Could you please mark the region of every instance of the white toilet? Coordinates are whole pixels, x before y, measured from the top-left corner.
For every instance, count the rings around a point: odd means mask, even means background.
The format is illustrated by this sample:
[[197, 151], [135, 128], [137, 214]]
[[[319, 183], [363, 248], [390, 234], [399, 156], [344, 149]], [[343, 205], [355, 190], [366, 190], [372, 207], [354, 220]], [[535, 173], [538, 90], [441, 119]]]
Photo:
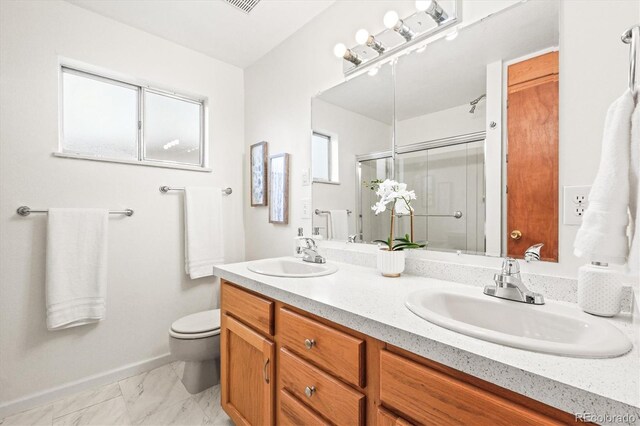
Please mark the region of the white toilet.
[[192, 314], [179, 319], [173, 323], [169, 332], [169, 341], [171, 354], [176, 360], [185, 361], [185, 366], [182, 381], [188, 392], [195, 394], [219, 383], [220, 379], [220, 309], [215, 309]]

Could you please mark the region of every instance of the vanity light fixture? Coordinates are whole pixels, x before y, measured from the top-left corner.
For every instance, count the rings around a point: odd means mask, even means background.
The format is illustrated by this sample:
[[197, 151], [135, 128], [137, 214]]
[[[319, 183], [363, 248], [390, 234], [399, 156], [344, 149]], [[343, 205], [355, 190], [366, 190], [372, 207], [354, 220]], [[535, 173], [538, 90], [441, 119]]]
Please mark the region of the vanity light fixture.
[[358, 66], [362, 61], [357, 54], [352, 51], [352, 50], [347, 48], [343, 43], [337, 43], [334, 48], [334, 55], [337, 57], [342, 58]]
[[418, 11], [424, 11], [428, 15], [438, 24], [442, 23], [444, 21], [448, 18], [448, 14], [444, 10], [437, 2], [436, 0], [416, 0], [415, 6]]
[[365, 29], [361, 29], [356, 32], [355, 38], [357, 43], [361, 45], [365, 45], [370, 48], [374, 50], [379, 54], [383, 54], [385, 50], [385, 46]]
[[383, 18], [383, 22], [386, 27], [395, 31], [407, 41], [411, 41], [415, 35], [415, 32], [400, 19], [398, 13], [392, 10], [386, 13]]

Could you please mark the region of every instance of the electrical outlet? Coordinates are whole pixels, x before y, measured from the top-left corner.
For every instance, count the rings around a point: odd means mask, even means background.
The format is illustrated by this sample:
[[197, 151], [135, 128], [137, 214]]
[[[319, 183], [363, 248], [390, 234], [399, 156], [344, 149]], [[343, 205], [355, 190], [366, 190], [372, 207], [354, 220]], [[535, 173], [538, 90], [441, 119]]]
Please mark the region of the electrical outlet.
[[586, 204], [587, 202], [587, 196], [583, 194], [575, 194], [573, 197], [573, 201], [574, 203], [579, 205]]
[[588, 197], [591, 187], [589, 186], [565, 186], [563, 196], [563, 223], [566, 225], [580, 225], [585, 212], [588, 207]]

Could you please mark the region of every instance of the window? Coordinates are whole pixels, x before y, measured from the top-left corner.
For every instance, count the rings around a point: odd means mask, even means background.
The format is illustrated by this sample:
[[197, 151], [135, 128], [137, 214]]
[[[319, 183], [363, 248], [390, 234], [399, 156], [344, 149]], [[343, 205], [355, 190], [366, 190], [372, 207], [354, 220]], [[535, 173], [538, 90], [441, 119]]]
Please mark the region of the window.
[[62, 66], [61, 134], [60, 147], [58, 155], [129, 163], [205, 170], [204, 121], [204, 100], [174, 94], [77, 70]]
[[312, 176], [314, 182], [323, 183], [339, 183], [338, 170], [339, 161], [338, 156], [337, 137], [332, 137], [321, 133], [313, 132], [312, 137]]

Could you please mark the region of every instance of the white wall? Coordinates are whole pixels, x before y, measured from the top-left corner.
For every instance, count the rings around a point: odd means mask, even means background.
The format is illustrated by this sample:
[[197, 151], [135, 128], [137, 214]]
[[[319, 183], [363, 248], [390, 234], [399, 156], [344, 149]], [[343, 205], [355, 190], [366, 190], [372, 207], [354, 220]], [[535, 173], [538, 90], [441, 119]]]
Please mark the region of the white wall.
[[[299, 218], [301, 209], [294, 202], [309, 190], [301, 186], [300, 171], [308, 166], [309, 114], [310, 97], [342, 81], [341, 63], [331, 55], [332, 47], [337, 42], [349, 42], [358, 28], [365, 27], [376, 33], [380, 28], [381, 17], [390, 6], [410, 12], [413, 2], [338, 2], [252, 66], [245, 71], [246, 112], [245, 116], [247, 145], [266, 137], [272, 144], [272, 149], [293, 152], [292, 199], [292, 226], [277, 228], [267, 223], [266, 210], [245, 209], [246, 222], [252, 233], [264, 235], [263, 241], [247, 240], [247, 258], [257, 258], [289, 253], [295, 226], [307, 223]], [[627, 84], [628, 60], [628, 45], [621, 44], [620, 33], [640, 19], [640, 3], [634, 0], [612, 2], [596, 0], [562, 1], [560, 35], [560, 186], [590, 184], [595, 176], [599, 159], [604, 116], [610, 103], [623, 92]], [[577, 267], [584, 262], [572, 255], [572, 245], [578, 227], [560, 224], [559, 264], [545, 262], [523, 265], [525, 271], [577, 277]], [[481, 2], [463, 0], [464, 22], [477, 19], [515, 2]], [[472, 256], [458, 257], [428, 251], [424, 256], [497, 266], [500, 260]], [[607, 10], [607, 20], [602, 19], [602, 10]]]
[[478, 132], [485, 131], [486, 103], [484, 99], [476, 106], [475, 113], [469, 113], [470, 106], [468, 103], [443, 110], [403, 120], [398, 121], [396, 125], [396, 141], [397, 145], [405, 145], [429, 141], [437, 139], [468, 134]]
[[[339, 164], [339, 184], [313, 183], [313, 189], [312, 210], [349, 209], [352, 213], [349, 217], [349, 234], [356, 233], [356, 187], [362, 183], [356, 181], [355, 168], [357, 155], [388, 150], [391, 145], [392, 135], [392, 130], [390, 125], [370, 118], [331, 104], [320, 99], [313, 99], [313, 130], [330, 135], [338, 138]], [[327, 221], [328, 215], [314, 215], [313, 225], [321, 227], [321, 235], [327, 238]], [[362, 206], [368, 210], [368, 206]]]
[[[242, 70], [92, 13], [63, 1], [0, 1], [1, 126], [0, 261], [0, 404], [131, 364], [168, 354], [167, 330], [172, 322], [181, 316], [213, 307], [218, 304], [218, 288], [213, 277], [191, 281], [184, 273], [181, 193], [159, 194], [159, 185], [183, 185], [232, 186], [234, 193], [224, 199], [225, 243], [228, 261], [240, 261], [244, 256], [242, 212], [243, 104], [243, 74]], [[58, 144], [58, 55], [185, 91], [209, 97], [211, 173], [167, 169], [51, 157]], [[106, 321], [54, 333], [46, 330], [44, 280], [46, 215], [17, 216], [14, 209], [23, 204], [36, 208], [71, 207], [133, 208], [136, 212], [131, 218], [111, 217], [109, 221], [109, 259]]]

